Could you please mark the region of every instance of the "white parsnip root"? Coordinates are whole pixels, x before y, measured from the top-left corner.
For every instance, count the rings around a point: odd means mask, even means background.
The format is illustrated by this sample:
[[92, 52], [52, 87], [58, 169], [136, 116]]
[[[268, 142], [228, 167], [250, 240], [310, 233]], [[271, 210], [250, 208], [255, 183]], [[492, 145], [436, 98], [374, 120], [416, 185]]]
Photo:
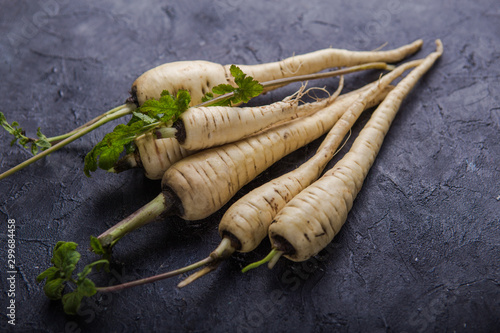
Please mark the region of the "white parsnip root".
[[330, 243], [345, 222], [354, 200], [361, 188], [364, 180], [379, 151], [385, 136], [403, 100], [422, 76], [443, 53], [442, 42], [436, 40], [437, 50], [425, 58], [423, 62], [403, 79], [374, 112], [371, 118], [354, 142], [350, 150], [332, 169], [328, 171], [317, 181], [303, 191], [288, 203], [277, 216], [269, 228], [269, 235], [273, 248], [293, 261], [304, 261], [316, 254]]
[[190, 108], [182, 114], [179, 120], [174, 124], [174, 128], [166, 128], [177, 137], [171, 137], [156, 139], [155, 133], [148, 133], [135, 140], [136, 152], [127, 155], [116, 163], [112, 171], [118, 173], [131, 168], [143, 168], [146, 177], [150, 179], [161, 179], [166, 170], [176, 162], [205, 148], [217, 146], [242, 139], [265, 129], [281, 124], [299, 117], [303, 117], [311, 114], [331, 103], [340, 95], [343, 87], [343, 76], [341, 76], [339, 87], [330, 97], [320, 102], [312, 104], [308, 107], [299, 108], [300, 98], [310, 90], [305, 91], [305, 86], [301, 87], [299, 91], [281, 101], [268, 105], [253, 107], [227, 107], [223, 106], [205, 107], [196, 107]]
[[[205, 150], [181, 160], [169, 168], [165, 173], [162, 180], [162, 186], [164, 190], [175, 194], [182, 204], [183, 209], [179, 212], [179, 216], [187, 220], [196, 220], [205, 218], [218, 210], [231, 199], [236, 192], [253, 179], [283, 157], [318, 138], [329, 130], [341, 116], [349, 104], [357, 97], [357, 93], [353, 93], [331, 104], [334, 109], [327, 107], [307, 117], [299, 118], [261, 133], [236, 142]], [[317, 103], [324, 101], [301, 105], [300, 109], [312, 108]]]
[[114, 168], [114, 172], [121, 172], [128, 169], [139, 167], [143, 169], [146, 177], [153, 180], [161, 179], [165, 171], [176, 162], [197, 152], [183, 148], [175, 138], [166, 138], [156, 139], [153, 133], [149, 133], [134, 141], [137, 148], [135, 152], [126, 156], [117, 163]]
[[[182, 147], [189, 150], [200, 150], [206, 148], [217, 146], [227, 143], [236, 141], [261, 130], [278, 122], [291, 120], [297, 117], [297, 110], [300, 100], [304, 93], [304, 86], [297, 93], [282, 100], [268, 105], [251, 107], [225, 107], [221, 106], [190, 108], [180, 116], [178, 121], [173, 125], [177, 129], [176, 138]], [[339, 89], [334, 98], [330, 99], [332, 103], [340, 91]], [[309, 108], [309, 112], [313, 112], [318, 109]]]
[[[131, 91], [133, 101], [140, 105], [146, 100], [151, 98], [158, 99], [162, 91], [166, 90], [175, 95], [178, 90], [183, 89], [188, 90], [191, 95], [191, 106], [197, 105], [202, 102], [202, 97], [214, 87], [220, 84], [235, 84], [229, 70], [230, 65], [222, 65], [206, 61], [180, 61], [161, 65], [144, 73], [133, 83]], [[398, 62], [419, 50], [423, 42], [419, 39], [412, 43], [392, 50], [384, 51], [354, 51], [330, 48], [288, 58], [281, 61], [255, 65], [237, 65], [245, 73], [259, 82], [264, 82], [277, 79], [306, 74], [315, 73], [330, 68], [349, 66], [371, 62]], [[279, 85], [264, 90], [268, 91], [279, 87]]]

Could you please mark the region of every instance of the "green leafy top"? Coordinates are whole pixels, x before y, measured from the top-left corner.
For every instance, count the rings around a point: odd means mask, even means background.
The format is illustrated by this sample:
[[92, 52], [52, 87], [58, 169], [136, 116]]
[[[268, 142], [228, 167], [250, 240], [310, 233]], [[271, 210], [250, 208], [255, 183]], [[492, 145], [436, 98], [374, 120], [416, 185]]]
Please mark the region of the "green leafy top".
[[[113, 131], [109, 133], [86, 155], [84, 169], [85, 174], [90, 177], [91, 172], [96, 171], [98, 167], [105, 170], [109, 170], [113, 168], [123, 152], [129, 153], [133, 151], [133, 142], [137, 137], [152, 131], [162, 133], [156, 129], [171, 126], [184, 111], [188, 109], [191, 98], [189, 92], [185, 90], [179, 90], [176, 96], [171, 95], [168, 91], [163, 91], [159, 100], [150, 99], [144, 102], [142, 106], [135, 110], [131, 119], [127, 124], [121, 124], [115, 127]], [[202, 100], [210, 106], [225, 106], [246, 102], [262, 93], [264, 87], [251, 77], [244, 74], [238, 66], [232, 65], [230, 71], [238, 87], [227, 84], [222, 84], [214, 87], [211, 92], [206, 94]], [[214, 93], [220, 96], [222, 98], [214, 98]]]
[[230, 72], [233, 77], [237, 87], [234, 87], [228, 84], [221, 84], [213, 88], [212, 92], [206, 93], [202, 100], [204, 102], [208, 102], [214, 98], [214, 94], [223, 95], [228, 95], [228, 96], [214, 103], [209, 104], [212, 106], [228, 106], [241, 103], [247, 103], [250, 99], [259, 95], [263, 92], [263, 86], [258, 81], [254, 80], [251, 76], [247, 76], [240, 68], [234, 65], [231, 65]]
[[[54, 248], [51, 263], [54, 264], [36, 277], [37, 282], [45, 281], [44, 291], [47, 297], [53, 300], [57, 300], [62, 299], [64, 311], [68, 314], [76, 314], [80, 306], [81, 300], [85, 297], [89, 297], [93, 295], [97, 292], [95, 285], [87, 276], [92, 270], [95, 267], [99, 269], [103, 267], [107, 268], [109, 261], [105, 259], [101, 259], [93, 262], [85, 266], [82, 271], [76, 275], [76, 280], [72, 275], [81, 256], [76, 250], [77, 244], [73, 242], [69, 242], [59, 241]], [[62, 295], [67, 283], [73, 283], [76, 287], [72, 292]], [[91, 244], [94, 251], [98, 252], [100, 247], [94, 242], [98, 239], [91, 237]]]
[[145, 101], [143, 105], [134, 112], [130, 121], [126, 124], [121, 124], [115, 127], [111, 133], [106, 134], [102, 141], [100, 142], [86, 155], [84, 169], [85, 174], [90, 177], [90, 172], [96, 171], [98, 167], [105, 170], [111, 169], [119, 159], [120, 155], [124, 150], [130, 152], [133, 141], [139, 136], [153, 130], [158, 127], [171, 125], [188, 107], [190, 102], [190, 94], [184, 90], [179, 90], [176, 96], [171, 95], [168, 91], [163, 91], [159, 100], [152, 99]]
[[33, 155], [36, 155], [40, 149], [45, 150], [51, 147], [51, 145], [46, 136], [42, 134], [40, 128], [37, 129], [37, 135], [38, 139], [30, 138], [25, 135], [25, 131], [20, 127], [19, 123], [15, 121], [10, 124], [7, 120], [4, 114], [0, 111], [0, 123], [5, 130], [14, 136], [14, 139], [10, 142], [11, 146], [17, 142], [26, 149], [28, 149], [28, 144], [32, 144], [31, 145], [30, 149]]

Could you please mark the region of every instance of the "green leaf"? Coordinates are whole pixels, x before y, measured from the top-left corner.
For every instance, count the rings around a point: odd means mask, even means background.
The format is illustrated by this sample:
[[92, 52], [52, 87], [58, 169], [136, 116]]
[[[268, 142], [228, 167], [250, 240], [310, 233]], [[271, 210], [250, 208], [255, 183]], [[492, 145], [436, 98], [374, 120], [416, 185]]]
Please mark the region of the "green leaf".
[[68, 251], [64, 259], [62, 270], [65, 278], [69, 279], [71, 277], [73, 272], [76, 267], [76, 265], [80, 259], [81, 256], [79, 252], [75, 251]]
[[209, 101], [213, 99], [213, 93], [220, 95], [223, 95], [233, 93], [233, 95], [216, 102], [210, 104], [210, 106], [229, 106], [243, 102], [244, 103], [248, 102], [250, 99], [259, 95], [263, 92], [263, 86], [251, 77], [246, 75], [240, 68], [234, 65], [231, 65], [230, 70], [231, 74], [234, 78], [237, 87], [227, 84], [221, 84], [214, 87], [213, 86], [212, 93], [208, 93], [203, 97], [202, 101]]
[[84, 173], [87, 177], [91, 177], [90, 172], [95, 172], [97, 169], [97, 162], [98, 156], [96, 153], [98, 145], [97, 145], [85, 156], [84, 161]]
[[144, 121], [145, 123], [150, 124], [154, 123], [157, 120], [145, 114], [137, 112], [133, 112], [133, 115], [138, 118]]
[[81, 281], [79, 281], [77, 289], [78, 293], [83, 296], [90, 297], [97, 293], [97, 290], [94, 283], [90, 280], [90, 279], [86, 278]]
[[13, 122], [13, 123], [11, 126], [8, 122], [5, 116], [1, 111], [0, 114], [0, 123], [5, 130], [9, 133], [13, 135], [15, 135], [15, 128], [12, 126], [16, 126], [20, 125], [16, 122]]
[[76, 315], [80, 307], [81, 301], [83, 299], [83, 295], [77, 290], [75, 291], [67, 294], [62, 297], [63, 308], [65, 313], [71, 315]]
[[36, 281], [39, 283], [46, 279], [49, 281], [60, 277], [60, 269], [59, 269], [55, 267], [50, 267], [41, 273], [37, 276]]
[[99, 168], [103, 169], [104, 170], [108, 170], [112, 168], [119, 159], [120, 156], [124, 149], [123, 145], [114, 145], [109, 146], [106, 150], [102, 150], [99, 158], [99, 162], [98, 164]]
[[49, 142], [47, 138], [41, 131], [40, 126], [37, 130], [37, 134], [38, 140], [36, 141], [35, 142], [36, 145], [42, 149], [42, 151], [47, 149], [51, 147], [52, 146], [50, 142]]
[[188, 108], [191, 98], [189, 93], [185, 90], [179, 90], [176, 96], [171, 95], [168, 91], [163, 91], [159, 100], [152, 99], [145, 101], [141, 107], [136, 110], [136, 113], [141, 113], [146, 115], [159, 121], [162, 117], [164, 122], [169, 121], [174, 122], [178, 117], [178, 116]]
[[[86, 276], [91, 273], [93, 268], [105, 265], [109, 265], [109, 261], [104, 259], [98, 260], [89, 264], [84, 267], [83, 271], [77, 274], [77, 280], [73, 279], [72, 274], [80, 258], [80, 254], [76, 250], [77, 244], [73, 242], [67, 242], [59, 241], [54, 248], [54, 253], [51, 261], [54, 265], [37, 276], [36, 280], [40, 282], [46, 279], [44, 290], [45, 294], [52, 300], [62, 299], [64, 310], [67, 314], [76, 314], [80, 306], [81, 300], [85, 297], [90, 297], [97, 293], [97, 289], [92, 281]], [[97, 238], [91, 236], [91, 243], [93, 248], [97, 251], [105, 251]], [[63, 295], [66, 282], [76, 284], [76, 288], [73, 292]]]
[[177, 118], [185, 111], [189, 108], [189, 105], [191, 101], [191, 97], [189, 92], [186, 90], [179, 90], [177, 93], [176, 97], [176, 101], [178, 108], [179, 112], [176, 115]]
[[47, 297], [48, 297], [52, 300], [56, 300], [61, 299], [63, 290], [64, 290], [64, 285], [65, 279], [61, 278], [57, 278], [49, 281], [46, 281], [46, 283], [44, 287], [44, 291]]
[[97, 237], [93, 236], [91, 236], [90, 239], [90, 244], [93, 252], [99, 255], [102, 255], [106, 253], [100, 241]]
[[61, 241], [56, 244], [56, 245], [54, 249], [53, 256], [51, 260], [55, 267], [59, 268], [64, 269], [65, 261], [66, 258], [69, 253], [76, 250], [77, 244], [73, 242], [65, 242]]
[[51, 144], [48, 140], [46, 136], [42, 134], [40, 128], [37, 129], [37, 135], [38, 139], [27, 138], [23, 129], [19, 127], [19, 123], [15, 121], [9, 124], [4, 114], [0, 112], [0, 123], [5, 130], [15, 137], [10, 143], [12, 147], [16, 142], [20, 144], [23, 148], [28, 149], [28, 144], [31, 143], [30, 151], [34, 155], [36, 155], [40, 149], [45, 150], [51, 147]]
[[206, 102], [213, 99], [214, 98], [214, 94], [211, 92], [207, 92], [202, 98], [202, 102]]
[[90, 178], [90, 173], [96, 171], [98, 167], [105, 170], [111, 169], [119, 159], [123, 151], [129, 151], [134, 139], [143, 134], [153, 130], [157, 127], [173, 123], [189, 106], [190, 100], [190, 96], [188, 92], [184, 90], [180, 90], [175, 97], [166, 91], [163, 91], [159, 100], [150, 99], [144, 102], [133, 114], [133, 116], [127, 124], [121, 124], [115, 127], [111, 133], [106, 134], [104, 138], [86, 155], [84, 169], [85, 174]]
[[103, 169], [107, 170], [114, 166], [128, 143], [132, 142], [136, 135], [140, 132], [143, 127], [147, 125], [144, 121], [140, 120], [129, 125], [120, 124], [114, 128], [113, 132], [106, 134], [102, 141], [97, 144], [85, 157], [85, 162], [84, 171], [87, 176], [90, 176], [90, 172], [96, 170], [98, 166]]
[[24, 131], [23, 129], [19, 127], [19, 123], [15, 121], [12, 122], [12, 124], [9, 124], [5, 116], [1, 111], [0, 114], [0, 122], [3, 128], [9, 133], [14, 136], [14, 139], [10, 142], [11, 146], [15, 144], [17, 142], [22, 146], [27, 149], [27, 143], [31, 140], [24, 135]]
[[[58, 241], [55, 246], [53, 252], [54, 253], [62, 246], [68, 242], [62, 241]], [[76, 249], [76, 246], [75, 247]]]
[[56, 268], [60, 269], [62, 276], [66, 278], [70, 278], [80, 258], [80, 254], [76, 250], [77, 244], [73, 242], [58, 242], [55, 247], [53, 255], [51, 261]]
[[235, 77], [235, 83], [239, 86], [235, 91], [235, 95], [236, 99], [240, 101], [245, 103], [249, 101], [250, 99], [259, 95], [263, 92], [263, 86], [251, 77], [243, 73], [240, 68], [234, 65], [231, 65], [230, 70], [231, 74]]
[[135, 144], [132, 142], [130, 142], [124, 145], [125, 147], [125, 152], [126, 154], [130, 154], [134, 152], [135, 152], [136, 148]]
[[36, 155], [38, 153], [38, 149], [39, 150], [37, 145], [36, 144], [32, 144], [31, 147], [31, 151], [32, 155]]
[[221, 95], [235, 91], [236, 88], [228, 84], [220, 84], [220, 85], [213, 87], [212, 92], [213, 90], [213, 93]]

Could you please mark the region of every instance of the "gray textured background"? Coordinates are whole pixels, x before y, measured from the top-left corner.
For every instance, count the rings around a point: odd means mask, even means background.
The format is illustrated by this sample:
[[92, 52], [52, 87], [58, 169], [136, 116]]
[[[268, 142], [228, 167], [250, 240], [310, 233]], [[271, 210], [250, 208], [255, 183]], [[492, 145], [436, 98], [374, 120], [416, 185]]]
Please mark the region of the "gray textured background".
[[[446, 53], [416, 87], [404, 103], [342, 231], [322, 255], [302, 265], [281, 260], [272, 271], [263, 267], [242, 276], [238, 269], [270, 251], [267, 240], [251, 254], [237, 254], [213, 273], [182, 290], [176, 289], [176, 278], [102, 297], [96, 296], [83, 304], [81, 317], [64, 316], [60, 303], [48, 301], [34, 277], [48, 267], [52, 248], [59, 239], [80, 243], [84, 263], [94, 258], [85, 250], [89, 235], [97, 235], [159, 194], [159, 183], [145, 179], [139, 171], [115, 175], [99, 172], [89, 179], [82, 172], [84, 154], [113, 126], [106, 126], [0, 183], [1, 259], [6, 257], [7, 219], [17, 220], [17, 331], [63, 332], [68, 331], [149, 331], [286, 332], [427, 331], [488, 332], [500, 329], [499, 246], [500, 177], [499, 173], [500, 83], [500, 8], [497, 1], [329, 1], [154, 1], [5, 1], [0, 1], [0, 107], [10, 121], [17, 120], [32, 134], [40, 125], [46, 134], [56, 136], [123, 102], [134, 79], [148, 69], [167, 61], [203, 59], [223, 63], [261, 63], [331, 46], [366, 51], [388, 42], [388, 49], [422, 38], [425, 46], [414, 58], [434, 51], [434, 39], [442, 38]], [[187, 223], [175, 218], [145, 227], [123, 239], [116, 249], [114, 271], [117, 278], [126, 281], [176, 268], [204, 257], [218, 244], [217, 223], [225, 209], [203, 221]], [[279, 162], [238, 194], [236, 199], [253, 187], [297, 166], [313, 153], [318, 141]], [[1, 172], [30, 157], [22, 148], [9, 146], [9, 138], [4, 131], [0, 132]], [[0, 327], [12, 329], [6, 319], [6, 262], [2, 259]], [[377, 71], [348, 76], [347, 91], [377, 78]], [[254, 103], [265, 103], [281, 98], [296, 89], [291, 87], [263, 96]], [[111, 276], [95, 275], [98, 285], [117, 282]], [[334, 90], [336, 79], [320, 83]], [[356, 124], [355, 134], [367, 120], [368, 114]]]

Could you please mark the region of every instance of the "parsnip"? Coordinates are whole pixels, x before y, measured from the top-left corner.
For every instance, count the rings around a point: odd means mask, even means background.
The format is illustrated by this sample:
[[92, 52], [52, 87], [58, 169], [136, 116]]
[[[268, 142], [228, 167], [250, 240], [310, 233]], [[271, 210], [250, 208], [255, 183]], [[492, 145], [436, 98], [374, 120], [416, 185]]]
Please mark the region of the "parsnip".
[[[222, 65], [206, 61], [180, 61], [160, 65], [142, 74], [132, 85], [130, 100], [139, 105], [143, 104], [145, 100], [152, 98], [158, 99], [162, 91], [166, 90], [174, 94], [181, 89], [187, 89], [191, 94], [191, 106], [201, 103], [203, 96], [215, 86], [221, 84], [235, 84], [229, 72], [229, 65]], [[255, 65], [237, 65], [245, 73], [258, 81], [262, 82], [299, 75], [314, 73], [330, 68], [348, 66], [371, 62], [397, 62], [416, 52], [421, 47], [423, 42], [419, 39], [412, 43], [392, 50], [384, 51], [354, 51], [330, 48], [288, 58], [281, 61]], [[279, 87], [275, 86], [265, 91]]]
[[[21, 142], [26, 139], [32, 143], [32, 147], [43, 146], [44, 151], [0, 174], [0, 179], [7, 177], [70, 143], [111, 120], [133, 113], [137, 106], [141, 106], [145, 101], [152, 98], [159, 99], [163, 91], [167, 90], [175, 95], [180, 90], [188, 90], [191, 95], [191, 106], [200, 104], [205, 93], [210, 92], [213, 87], [222, 84], [229, 84], [235, 86], [234, 78], [230, 75], [230, 65], [225, 66], [205, 61], [181, 61], [166, 64], [156, 67], [146, 72], [134, 81], [131, 90], [131, 95], [124, 104], [109, 111], [93, 119], [86, 124], [64, 134], [51, 138], [39, 137], [44, 139], [31, 139], [24, 136], [15, 135]], [[315, 73], [328, 68], [347, 66], [376, 61], [389, 62], [396, 62], [419, 50], [422, 44], [422, 40], [418, 40], [410, 44], [388, 51], [351, 51], [339, 49], [327, 49], [289, 58], [279, 62], [256, 65], [242, 65], [243, 72], [250, 76], [254, 75], [254, 79], [260, 82], [306, 74]], [[269, 85], [264, 91], [273, 90], [285, 84]], [[5, 121], [5, 126], [11, 126]]]
[[117, 173], [134, 168], [142, 168], [146, 177], [153, 180], [157, 180], [161, 179], [165, 171], [173, 164], [181, 159], [196, 153], [196, 151], [184, 149], [175, 138], [166, 138], [156, 139], [153, 133], [149, 133], [135, 141], [136, 148], [135, 152], [130, 154], [119, 160], [112, 170]]

